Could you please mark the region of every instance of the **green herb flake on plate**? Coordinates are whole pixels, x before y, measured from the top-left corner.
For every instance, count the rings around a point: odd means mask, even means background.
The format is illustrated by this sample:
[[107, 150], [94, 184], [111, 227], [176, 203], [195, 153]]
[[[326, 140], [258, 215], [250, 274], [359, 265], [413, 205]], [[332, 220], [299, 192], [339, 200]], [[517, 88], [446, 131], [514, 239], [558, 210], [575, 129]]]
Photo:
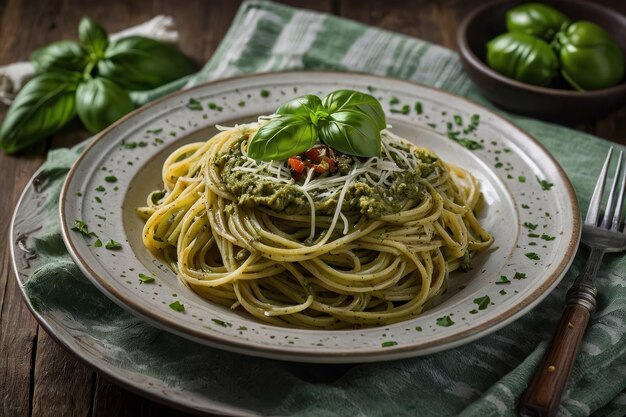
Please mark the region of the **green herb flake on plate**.
[[436, 319], [436, 324], [443, 327], [448, 327], [456, 323], [451, 319], [449, 315], [446, 315], [442, 317]]
[[[142, 283], [154, 283], [156, 278], [142, 273], [139, 273], [138, 276], [139, 281]], [[171, 308], [171, 305], [170, 306]]]
[[201, 103], [197, 100], [193, 98], [190, 98], [186, 106], [188, 108], [191, 110], [196, 111], [200, 111], [202, 110], [202, 106]]
[[185, 311], [185, 307], [184, 304], [180, 303], [178, 300], [168, 305], [173, 310], [179, 312], [183, 312]]

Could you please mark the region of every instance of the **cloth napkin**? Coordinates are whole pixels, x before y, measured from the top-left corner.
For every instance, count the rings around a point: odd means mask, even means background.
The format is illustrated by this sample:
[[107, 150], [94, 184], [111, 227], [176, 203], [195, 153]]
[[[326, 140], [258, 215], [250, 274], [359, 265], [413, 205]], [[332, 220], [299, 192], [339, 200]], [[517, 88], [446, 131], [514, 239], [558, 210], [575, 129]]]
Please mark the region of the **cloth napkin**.
[[[54, 309], [74, 317], [91, 337], [110, 346], [127, 372], [155, 375], [171, 384], [172, 389], [185, 389], [264, 414], [310, 416], [515, 416], [516, 403], [545, 351], [564, 306], [565, 293], [583, 265], [587, 252], [582, 248], [563, 282], [538, 306], [523, 317], [495, 333], [461, 347], [424, 357], [383, 363], [352, 365], [306, 365], [254, 358], [204, 347], [152, 328], [114, 305], [83, 277], [64, 250], [57, 225], [36, 235], [35, 249], [46, 263], [31, 276], [26, 287], [31, 302], [39, 311]], [[464, 73], [456, 52], [419, 40], [332, 16], [261, 1], [244, 2], [218, 50], [197, 75], [135, 98], [146, 102], [169, 91], [215, 79], [254, 72], [306, 69], [329, 69], [365, 72], [411, 80], [462, 95], [486, 105]], [[607, 255], [597, 278], [599, 293], [597, 310], [593, 315], [559, 412], [561, 416], [625, 416], [626, 408], [626, 344], [626, 262], [621, 255]], [[582, 210], [586, 211], [595, 180], [610, 144], [588, 134], [531, 119], [505, 114], [508, 118], [541, 141], [562, 165], [575, 187]], [[50, 195], [55, 196], [69, 167], [76, 157], [76, 151], [64, 150], [52, 152], [46, 165], [49, 176]], [[43, 206], [56, 218], [56, 200]]]

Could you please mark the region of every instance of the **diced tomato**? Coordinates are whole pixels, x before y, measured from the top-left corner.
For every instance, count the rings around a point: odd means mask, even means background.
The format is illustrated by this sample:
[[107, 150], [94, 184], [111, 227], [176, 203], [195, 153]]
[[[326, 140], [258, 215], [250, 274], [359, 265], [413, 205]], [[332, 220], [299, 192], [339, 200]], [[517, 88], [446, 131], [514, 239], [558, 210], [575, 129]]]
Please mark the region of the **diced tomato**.
[[297, 157], [290, 157], [292, 158], [287, 159], [291, 169], [291, 175], [294, 180], [298, 181], [301, 177], [303, 173], [305, 166], [304, 162]]
[[288, 161], [290, 165], [292, 178], [297, 181], [303, 176], [306, 171], [305, 168], [313, 169], [316, 174], [324, 174], [328, 172], [333, 173], [338, 169], [338, 159], [333, 148], [323, 145], [317, 145], [303, 153], [304, 160], [299, 156], [290, 157]]
[[304, 153], [304, 156], [312, 162], [316, 164], [320, 163], [322, 158], [322, 157], [326, 155], [326, 149], [327, 147], [322, 145], [318, 145], [308, 150]]

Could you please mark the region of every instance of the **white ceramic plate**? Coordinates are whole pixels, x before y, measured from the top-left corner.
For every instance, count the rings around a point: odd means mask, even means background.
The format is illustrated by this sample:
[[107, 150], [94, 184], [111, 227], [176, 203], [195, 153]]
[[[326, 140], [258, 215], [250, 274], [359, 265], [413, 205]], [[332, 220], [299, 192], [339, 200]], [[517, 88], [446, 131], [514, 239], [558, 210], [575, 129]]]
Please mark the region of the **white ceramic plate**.
[[[203, 85], [168, 97], [136, 111], [107, 130], [85, 150], [70, 172], [61, 194], [60, 215], [64, 239], [72, 257], [93, 283], [116, 303], [161, 328], [198, 342], [242, 353], [287, 360], [319, 362], [358, 362], [384, 360], [427, 354], [469, 342], [502, 327], [533, 307], [558, 283], [572, 261], [580, 238], [579, 213], [573, 189], [560, 167], [541, 145], [515, 126], [486, 109], [461, 98], [437, 90], [402, 81], [358, 74], [313, 72], [296, 72], [255, 75]], [[496, 237], [492, 249], [477, 256], [472, 272], [452, 274], [448, 292], [421, 316], [408, 321], [377, 328], [332, 331], [285, 329], [258, 322], [250, 316], [210, 303], [180, 284], [174, 274], [141, 245], [142, 221], [135, 215], [135, 208], [144, 204], [148, 192], [161, 187], [160, 170], [165, 157], [182, 143], [209, 139], [216, 131], [215, 124], [230, 125], [255, 119], [258, 114], [270, 114], [284, 101], [306, 93], [323, 95], [340, 87], [372, 92], [382, 102], [394, 132], [436, 152], [444, 159], [467, 167], [480, 181], [484, 197], [478, 220]], [[118, 252], [94, 246], [95, 238], [88, 238], [70, 229], [79, 218], [105, 243], [111, 239], [123, 244]], [[446, 136], [448, 130], [461, 132], [461, 136], [479, 142], [483, 148], [471, 152]], [[158, 277], [154, 284], [139, 283], [139, 272]], [[474, 300], [487, 295], [492, 302], [481, 311]], [[183, 313], [172, 310], [168, 305], [177, 300], [186, 306]], [[192, 99], [201, 102], [201, 112], [186, 106]], [[476, 128], [467, 130], [473, 117], [480, 120]], [[443, 316], [448, 316], [454, 324], [441, 326]], [[497, 284], [504, 275], [510, 283]], [[415, 109], [419, 101], [421, 113]]]

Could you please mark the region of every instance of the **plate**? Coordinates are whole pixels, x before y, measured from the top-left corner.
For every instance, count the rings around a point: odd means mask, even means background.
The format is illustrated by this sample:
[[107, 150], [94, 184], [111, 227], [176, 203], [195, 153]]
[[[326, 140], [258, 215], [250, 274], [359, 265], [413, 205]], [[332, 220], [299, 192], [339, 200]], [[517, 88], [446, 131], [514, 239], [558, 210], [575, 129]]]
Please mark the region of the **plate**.
[[[503, 118], [460, 97], [407, 82], [365, 75], [327, 72], [294, 72], [256, 75], [216, 82], [175, 94], [136, 111], [106, 130], [85, 150], [68, 175], [60, 197], [61, 228], [68, 250], [85, 275], [117, 304], [158, 327], [194, 341], [240, 353], [285, 360], [334, 363], [389, 360], [432, 353], [466, 343], [494, 331], [521, 316], [539, 302], [557, 284], [573, 260], [580, 233], [579, 212], [572, 185], [556, 162], [538, 142]], [[490, 251], [478, 255], [472, 272], [452, 274], [447, 293], [419, 317], [396, 324], [367, 329], [332, 331], [281, 328], [260, 322], [246, 315], [208, 302], [180, 284], [176, 276], [141, 244], [142, 222], [135, 213], [135, 208], [144, 204], [149, 191], [160, 188], [160, 169], [167, 155], [184, 143], [208, 139], [216, 132], [215, 125], [231, 125], [256, 119], [256, 115], [272, 113], [283, 101], [308, 93], [323, 95], [340, 87], [372, 92], [382, 103], [394, 132], [438, 153], [443, 159], [466, 167], [478, 178], [484, 195], [478, 219], [496, 238]], [[94, 245], [94, 241], [70, 229], [80, 219], [105, 242], [112, 240], [122, 243], [122, 250], [112, 251]], [[451, 131], [482, 146], [472, 152], [447, 136]], [[139, 272], [157, 277], [153, 285], [139, 282]], [[185, 312], [177, 312], [168, 306], [176, 300], [185, 305]], [[475, 300], [488, 295], [490, 303], [480, 309]], [[202, 110], [188, 104], [195, 101], [200, 102]], [[507, 276], [508, 284], [498, 284]]]

